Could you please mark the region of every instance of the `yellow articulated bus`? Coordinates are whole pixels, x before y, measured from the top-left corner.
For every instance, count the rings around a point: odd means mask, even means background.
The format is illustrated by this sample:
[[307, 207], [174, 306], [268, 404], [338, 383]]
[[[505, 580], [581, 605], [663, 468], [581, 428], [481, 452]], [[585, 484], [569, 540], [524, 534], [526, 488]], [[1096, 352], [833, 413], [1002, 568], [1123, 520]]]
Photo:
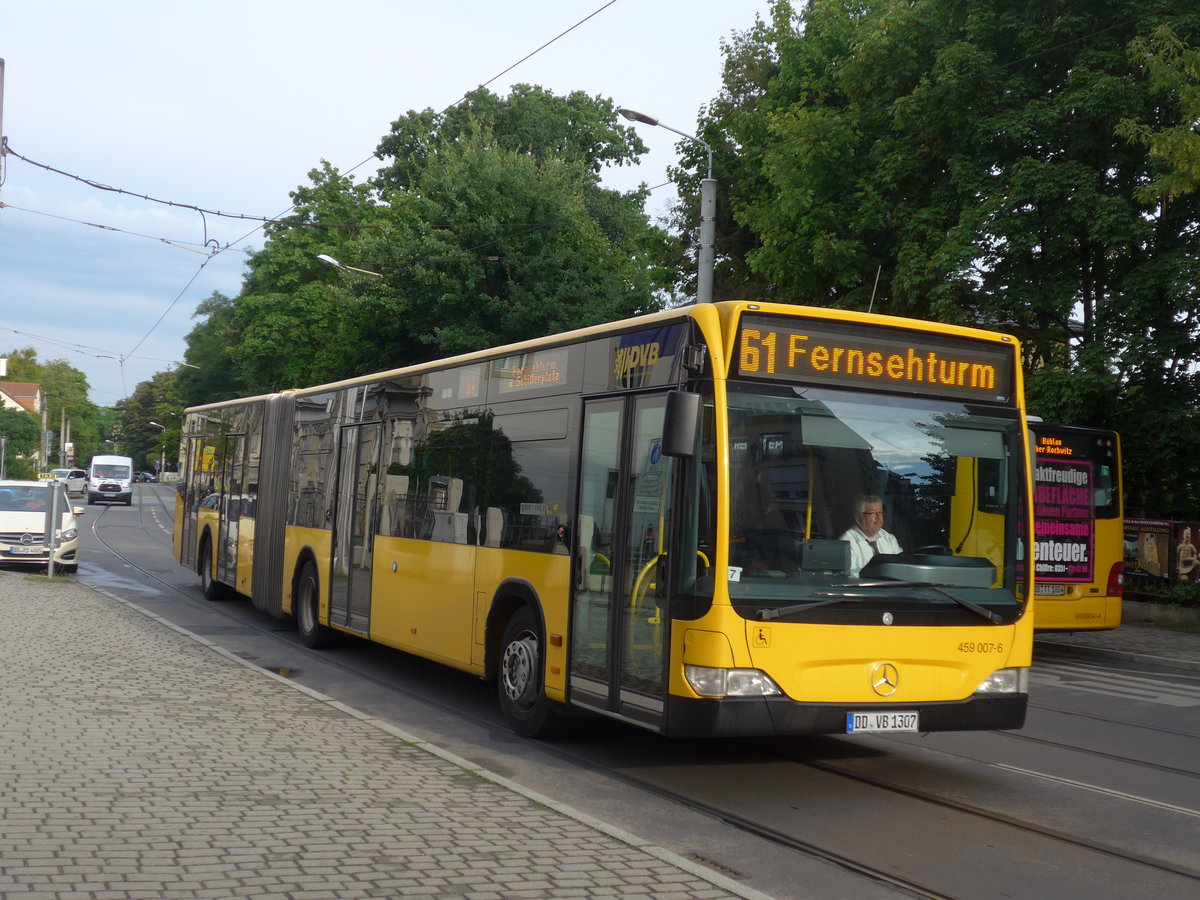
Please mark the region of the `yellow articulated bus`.
[[1034, 418], [1029, 426], [1034, 435], [1036, 457], [1033, 483], [1035, 528], [1034, 556], [1035, 564], [1034, 624], [1036, 630], [1102, 630], [1116, 628], [1121, 624], [1124, 564], [1124, 527], [1119, 434], [1111, 430], [1044, 423]]
[[1030, 455], [1017, 341], [991, 332], [860, 313], [779, 304], [724, 302], [698, 305], [312, 388], [193, 408], [185, 416], [173, 544], [179, 563], [198, 572], [207, 596], [234, 590], [270, 614], [293, 617], [304, 644], [317, 648], [346, 632], [494, 680], [504, 715], [521, 735], [545, 734], [569, 712], [592, 712], [675, 737], [1020, 728], [1024, 721], [1032, 646], [1032, 572], [1021, 565], [1023, 537], [1032, 533]]

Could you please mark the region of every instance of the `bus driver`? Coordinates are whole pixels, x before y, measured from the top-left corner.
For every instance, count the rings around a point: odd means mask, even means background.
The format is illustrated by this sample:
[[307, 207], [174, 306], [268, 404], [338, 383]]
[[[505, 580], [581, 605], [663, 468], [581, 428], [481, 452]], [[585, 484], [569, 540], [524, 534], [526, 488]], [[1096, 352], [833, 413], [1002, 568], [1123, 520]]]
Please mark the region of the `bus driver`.
[[850, 555], [850, 565], [846, 573], [853, 577], [858, 577], [861, 569], [877, 554], [901, 554], [902, 549], [894, 536], [883, 529], [884, 509], [882, 498], [872, 494], [865, 494], [857, 497], [855, 501], [855, 524], [840, 536], [841, 540], [849, 542], [851, 550]]

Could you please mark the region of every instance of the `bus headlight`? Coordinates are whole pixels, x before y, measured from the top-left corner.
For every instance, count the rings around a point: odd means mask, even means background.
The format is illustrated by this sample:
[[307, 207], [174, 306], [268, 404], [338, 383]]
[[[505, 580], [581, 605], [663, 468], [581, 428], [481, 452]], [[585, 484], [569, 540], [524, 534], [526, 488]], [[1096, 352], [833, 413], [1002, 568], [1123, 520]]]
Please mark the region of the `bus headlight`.
[[59, 541], [64, 542], [75, 540], [77, 536], [77, 528], [70, 528], [59, 533]]
[[1026, 666], [1021, 668], [1006, 668], [995, 671], [977, 687], [975, 693], [1003, 693], [1007, 694], [1028, 692], [1028, 682], [1029, 670]]
[[777, 684], [765, 673], [756, 669], [730, 669], [684, 665], [684, 672], [688, 683], [697, 694], [704, 697], [775, 696], [783, 694]]

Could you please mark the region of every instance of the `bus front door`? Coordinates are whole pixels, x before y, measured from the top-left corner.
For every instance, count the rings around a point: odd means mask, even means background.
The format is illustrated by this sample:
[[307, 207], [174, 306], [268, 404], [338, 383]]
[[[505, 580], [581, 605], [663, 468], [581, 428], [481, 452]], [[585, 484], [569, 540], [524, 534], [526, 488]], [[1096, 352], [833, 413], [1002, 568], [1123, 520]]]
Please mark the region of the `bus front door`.
[[201, 483], [200, 462], [202, 458], [203, 439], [192, 437], [188, 439], [188, 448], [186, 458], [182, 461], [184, 468], [184, 477], [181, 485], [183, 510], [181, 532], [178, 536], [179, 544], [179, 561], [183, 566], [195, 570], [197, 562], [196, 553], [197, 510], [202, 499], [198, 487]]
[[652, 727], [661, 727], [664, 706], [665, 652], [669, 640], [665, 598], [671, 463], [662, 453], [665, 394], [598, 400], [586, 404], [581, 469], [577, 571], [574, 586], [571, 655], [570, 701]]
[[380, 428], [378, 424], [346, 426], [341, 430], [338, 460], [338, 486], [331, 569], [330, 624], [361, 634], [367, 634], [370, 625], [375, 508], [377, 490], [375, 466]]

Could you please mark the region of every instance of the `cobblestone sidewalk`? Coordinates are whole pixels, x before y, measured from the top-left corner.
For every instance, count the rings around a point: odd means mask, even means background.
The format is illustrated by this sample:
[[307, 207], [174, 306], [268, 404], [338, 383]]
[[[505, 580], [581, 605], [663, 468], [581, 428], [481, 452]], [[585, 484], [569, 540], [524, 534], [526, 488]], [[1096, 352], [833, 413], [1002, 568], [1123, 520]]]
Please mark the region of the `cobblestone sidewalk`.
[[205, 641], [76, 582], [42, 582], [0, 572], [0, 681], [5, 716], [0, 741], [5, 790], [0, 795], [0, 896], [8, 900], [111, 900], [250, 897], [258, 900], [407, 897], [483, 900], [506, 898], [623, 897], [688, 898], [763, 897], [714, 872], [528, 791], [327, 698], [245, 663]]

